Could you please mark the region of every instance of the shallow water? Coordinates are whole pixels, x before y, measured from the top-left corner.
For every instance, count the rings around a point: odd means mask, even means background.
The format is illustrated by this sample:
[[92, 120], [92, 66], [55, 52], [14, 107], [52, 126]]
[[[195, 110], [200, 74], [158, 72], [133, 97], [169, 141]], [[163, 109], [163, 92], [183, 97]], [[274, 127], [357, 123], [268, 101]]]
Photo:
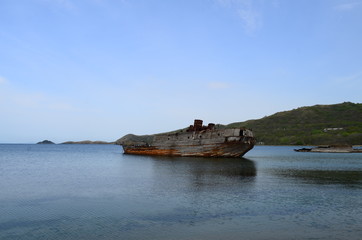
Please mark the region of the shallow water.
[[362, 154], [316, 153], [295, 153], [292, 147], [257, 146], [240, 159], [157, 157], [123, 155], [121, 147], [112, 145], [26, 145], [2, 144], [0, 150], [0, 239], [163, 239], [361, 239], [362, 233]]

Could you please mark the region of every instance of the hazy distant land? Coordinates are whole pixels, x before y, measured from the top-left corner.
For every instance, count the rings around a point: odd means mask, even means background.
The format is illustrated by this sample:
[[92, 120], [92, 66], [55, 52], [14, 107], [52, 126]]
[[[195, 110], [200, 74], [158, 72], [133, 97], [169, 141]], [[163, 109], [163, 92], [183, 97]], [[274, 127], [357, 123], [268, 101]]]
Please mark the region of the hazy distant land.
[[60, 144], [115, 144], [115, 142], [98, 141], [96, 141], [84, 140], [82, 141], [67, 141]]

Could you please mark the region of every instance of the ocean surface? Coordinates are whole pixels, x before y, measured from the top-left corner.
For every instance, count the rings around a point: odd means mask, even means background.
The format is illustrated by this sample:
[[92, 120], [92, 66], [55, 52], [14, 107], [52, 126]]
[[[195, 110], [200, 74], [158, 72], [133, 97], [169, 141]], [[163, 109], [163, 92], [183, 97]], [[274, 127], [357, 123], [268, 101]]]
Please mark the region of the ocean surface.
[[316, 153], [293, 152], [293, 147], [257, 146], [240, 159], [158, 157], [123, 155], [122, 147], [113, 145], [54, 145], [0, 144], [0, 240], [35, 239], [69, 240], [156, 239], [174, 240], [251, 239], [346, 239], [353, 240], [362, 239], [362, 154]]

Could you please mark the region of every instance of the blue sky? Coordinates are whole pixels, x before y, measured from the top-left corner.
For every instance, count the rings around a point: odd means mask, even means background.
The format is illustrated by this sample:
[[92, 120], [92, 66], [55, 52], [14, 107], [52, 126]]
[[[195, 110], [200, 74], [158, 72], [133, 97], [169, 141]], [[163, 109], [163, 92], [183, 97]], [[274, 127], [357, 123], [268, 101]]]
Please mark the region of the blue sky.
[[225, 124], [259, 118], [281, 111], [318, 104], [333, 104], [347, 101], [361, 103], [362, 93], [362, 0], [357, 0], [112, 0], [0, 0], [0, 143], [30, 143], [48, 139], [58, 143], [69, 140], [98, 140], [113, 141], [128, 133], [149, 134], [168, 131], [188, 126], [197, 118], [210, 122]]

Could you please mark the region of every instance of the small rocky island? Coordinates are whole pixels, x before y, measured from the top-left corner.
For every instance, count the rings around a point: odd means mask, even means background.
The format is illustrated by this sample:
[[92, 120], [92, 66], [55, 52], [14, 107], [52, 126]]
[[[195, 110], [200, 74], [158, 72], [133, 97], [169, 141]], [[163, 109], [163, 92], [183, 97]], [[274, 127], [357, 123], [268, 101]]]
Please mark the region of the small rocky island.
[[39, 144], [54, 144], [54, 142], [47, 140], [43, 140], [43, 141], [36, 143]]

